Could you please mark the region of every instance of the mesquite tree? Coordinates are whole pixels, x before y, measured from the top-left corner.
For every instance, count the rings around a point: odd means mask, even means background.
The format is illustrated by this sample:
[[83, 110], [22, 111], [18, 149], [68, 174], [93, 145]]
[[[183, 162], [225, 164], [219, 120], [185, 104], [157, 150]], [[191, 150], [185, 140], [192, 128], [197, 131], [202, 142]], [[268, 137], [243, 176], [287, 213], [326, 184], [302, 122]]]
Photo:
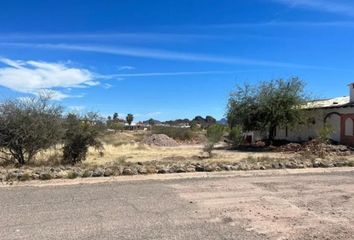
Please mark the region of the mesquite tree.
[[287, 80], [280, 79], [267, 82], [263, 82], [258, 85], [250, 86], [252, 85], [237, 86], [236, 91], [231, 94], [228, 102], [227, 117], [230, 128], [232, 128], [239, 124], [241, 125], [243, 130], [248, 131], [263, 131], [268, 133], [268, 144], [272, 144], [277, 127], [283, 127], [295, 124], [302, 121], [303, 116], [303, 111], [301, 109], [305, 102], [304, 86], [304, 82], [298, 78], [292, 78]]

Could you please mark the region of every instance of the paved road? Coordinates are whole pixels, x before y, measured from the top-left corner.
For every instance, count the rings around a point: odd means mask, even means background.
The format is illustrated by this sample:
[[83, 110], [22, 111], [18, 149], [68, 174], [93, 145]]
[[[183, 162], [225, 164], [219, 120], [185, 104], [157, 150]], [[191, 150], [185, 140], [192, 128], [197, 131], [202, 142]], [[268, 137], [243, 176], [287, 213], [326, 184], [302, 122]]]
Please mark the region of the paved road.
[[214, 174], [212, 178], [199, 178], [197, 174], [193, 179], [181, 179], [134, 181], [123, 181], [117, 180], [100, 183], [69, 185], [62, 185], [0, 187], [0, 239], [122, 239], [281, 239], [354, 239], [354, 171], [348, 171], [327, 173], [307, 173], [286, 175], [244, 176], [226, 176]]

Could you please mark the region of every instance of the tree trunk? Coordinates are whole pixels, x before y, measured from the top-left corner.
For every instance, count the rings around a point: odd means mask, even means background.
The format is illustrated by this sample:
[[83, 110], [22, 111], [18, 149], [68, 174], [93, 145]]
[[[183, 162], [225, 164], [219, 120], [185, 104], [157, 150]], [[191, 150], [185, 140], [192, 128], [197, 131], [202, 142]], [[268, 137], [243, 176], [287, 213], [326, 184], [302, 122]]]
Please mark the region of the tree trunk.
[[267, 145], [270, 146], [272, 145], [274, 140], [276, 128], [276, 126], [272, 125], [271, 127], [270, 125], [268, 132], [269, 130], [268, 134], [268, 138]]

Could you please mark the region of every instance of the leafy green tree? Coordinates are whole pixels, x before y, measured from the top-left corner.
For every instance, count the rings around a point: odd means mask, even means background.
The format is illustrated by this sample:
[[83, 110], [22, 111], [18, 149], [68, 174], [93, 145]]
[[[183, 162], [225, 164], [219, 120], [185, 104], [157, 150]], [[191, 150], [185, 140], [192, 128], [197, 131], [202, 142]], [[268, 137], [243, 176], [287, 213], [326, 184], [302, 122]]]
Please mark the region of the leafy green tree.
[[268, 133], [268, 143], [271, 144], [274, 140], [276, 128], [281, 127], [290, 126], [299, 122], [303, 119], [304, 116], [301, 107], [305, 103], [304, 82], [298, 78], [292, 78], [287, 80], [280, 79], [262, 83], [255, 86], [248, 85], [242, 86], [237, 86], [236, 91], [231, 94], [228, 103], [227, 117], [230, 128], [232, 128], [238, 124], [240, 124], [245, 131], [249, 131], [260, 130]]
[[204, 148], [203, 150], [208, 153], [209, 157], [212, 157], [212, 152], [214, 148], [216, 143], [217, 143], [221, 140], [223, 136], [225, 131], [225, 127], [224, 126], [215, 124], [208, 127], [206, 137], [207, 137], [207, 141], [204, 146]]
[[65, 126], [64, 144], [63, 151], [63, 155], [64, 161], [74, 164], [85, 160], [89, 147], [93, 147], [97, 149], [103, 148], [103, 144], [99, 141], [98, 137], [102, 129], [101, 130], [99, 122], [97, 119], [97, 115], [93, 114], [89, 114], [83, 117], [73, 114], [69, 114], [65, 120], [64, 126]]
[[133, 114], [128, 114], [126, 117], [126, 120], [128, 123], [130, 127], [132, 122], [133, 122], [134, 118]]
[[113, 121], [117, 121], [119, 116], [118, 117], [118, 113], [114, 113], [113, 116]]
[[33, 159], [37, 153], [59, 143], [62, 137], [61, 116], [63, 108], [49, 103], [50, 97], [42, 95], [42, 96], [18, 100], [9, 100], [0, 104], [0, 150], [3, 154], [4, 158], [8, 160], [9, 157], [21, 166]]

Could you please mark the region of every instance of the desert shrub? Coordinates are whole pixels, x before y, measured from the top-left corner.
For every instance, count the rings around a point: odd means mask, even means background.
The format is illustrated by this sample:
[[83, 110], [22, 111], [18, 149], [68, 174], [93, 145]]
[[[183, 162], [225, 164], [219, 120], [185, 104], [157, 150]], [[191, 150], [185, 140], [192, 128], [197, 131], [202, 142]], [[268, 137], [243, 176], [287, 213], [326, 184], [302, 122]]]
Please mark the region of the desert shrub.
[[242, 130], [242, 127], [239, 125], [237, 125], [231, 129], [228, 136], [228, 139], [233, 147], [236, 147], [243, 143], [244, 138]]
[[48, 148], [60, 142], [62, 135], [61, 119], [62, 107], [50, 104], [49, 97], [43, 96], [38, 97], [28, 98], [24, 99], [8, 100], [0, 104], [0, 151], [4, 154], [4, 158], [11, 159], [19, 165], [23, 165], [33, 159], [39, 152]]
[[216, 124], [208, 127], [206, 137], [207, 137], [207, 141], [204, 146], [204, 148], [203, 150], [208, 153], [209, 157], [213, 156], [212, 155], [212, 152], [214, 148], [216, 143], [217, 143], [221, 140], [223, 136], [225, 131], [225, 127], [221, 125], [216, 125]]
[[333, 133], [333, 129], [331, 125], [329, 124], [325, 124], [319, 131], [319, 133], [318, 138], [321, 143], [328, 143], [330, 139], [331, 134]]
[[63, 155], [64, 161], [74, 164], [82, 161], [86, 159], [86, 155], [88, 151], [89, 147], [94, 147], [97, 149], [102, 149], [103, 147], [102, 143], [98, 139], [100, 132], [100, 128], [96, 124], [96, 120], [94, 115], [87, 115], [82, 118], [74, 114], [69, 114], [65, 121], [65, 133], [64, 140]]
[[152, 129], [153, 134], [164, 134], [176, 140], [186, 141], [191, 140], [195, 137], [195, 134], [191, 129], [187, 128], [172, 127], [160, 126], [154, 126]]

